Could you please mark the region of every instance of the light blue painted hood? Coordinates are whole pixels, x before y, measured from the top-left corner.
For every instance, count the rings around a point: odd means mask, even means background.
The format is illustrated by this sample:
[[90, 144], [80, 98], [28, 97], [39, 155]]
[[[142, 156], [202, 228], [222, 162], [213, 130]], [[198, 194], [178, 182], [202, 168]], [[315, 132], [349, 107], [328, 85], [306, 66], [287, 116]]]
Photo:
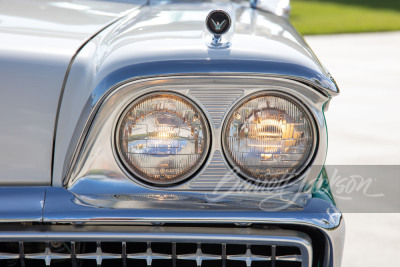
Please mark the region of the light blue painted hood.
[[51, 184], [51, 164], [53, 145], [54, 128], [60, 93], [67, 68], [73, 56], [83, 43], [105, 27], [126, 13], [133, 10], [146, 1], [131, 1], [131, 3], [112, 3], [101, 1], [66, 1], [15, 0], [11, 1], [0, 1], [0, 79], [1, 83], [0, 98], [0, 184]]

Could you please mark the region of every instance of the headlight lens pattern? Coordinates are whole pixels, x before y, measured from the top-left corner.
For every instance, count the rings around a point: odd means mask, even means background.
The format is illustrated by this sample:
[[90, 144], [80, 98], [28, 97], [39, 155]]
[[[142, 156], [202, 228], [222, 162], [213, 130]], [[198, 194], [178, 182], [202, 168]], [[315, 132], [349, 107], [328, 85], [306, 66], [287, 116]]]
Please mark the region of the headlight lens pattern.
[[223, 139], [224, 149], [228, 160], [233, 167], [237, 166], [241, 175], [248, 179], [258, 182], [282, 182], [291, 179], [305, 168], [312, 152], [314, 140], [311, 121], [305, 110], [297, 103], [284, 96], [271, 93], [252, 96], [239, 103], [229, 114], [225, 124]]
[[205, 159], [209, 148], [209, 129], [204, 114], [189, 100], [179, 95], [172, 93], [153, 93], [139, 98], [130, 105], [120, 121], [117, 133], [117, 144], [120, 157], [134, 175], [147, 182], [157, 185], [168, 185], [179, 182], [187, 178], [199, 168]]

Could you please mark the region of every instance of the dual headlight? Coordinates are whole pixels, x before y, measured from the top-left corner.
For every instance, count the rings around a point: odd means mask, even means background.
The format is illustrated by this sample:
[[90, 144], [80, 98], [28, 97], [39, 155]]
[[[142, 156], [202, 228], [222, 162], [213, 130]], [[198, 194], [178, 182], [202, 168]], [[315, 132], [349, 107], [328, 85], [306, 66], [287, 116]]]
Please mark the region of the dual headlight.
[[[178, 183], [194, 175], [204, 163], [210, 149], [211, 133], [207, 119], [205, 115], [196, 104], [184, 96], [168, 92], [148, 94], [137, 99], [124, 111], [118, 124], [116, 139], [118, 153], [124, 164], [133, 175], [145, 182], [155, 185], [170, 185]], [[286, 95], [278, 93], [264, 92], [247, 97], [235, 105], [226, 118], [222, 130], [222, 146], [227, 162], [238, 171], [238, 175], [245, 179], [257, 182], [283, 182], [294, 178], [306, 167], [312, 156], [315, 144], [314, 125], [309, 112], [297, 101]]]

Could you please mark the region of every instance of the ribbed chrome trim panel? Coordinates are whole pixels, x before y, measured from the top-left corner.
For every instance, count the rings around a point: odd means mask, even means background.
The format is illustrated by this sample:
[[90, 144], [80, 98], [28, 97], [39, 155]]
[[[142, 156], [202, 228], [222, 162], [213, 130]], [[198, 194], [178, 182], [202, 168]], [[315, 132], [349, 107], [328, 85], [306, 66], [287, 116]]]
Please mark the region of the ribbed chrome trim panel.
[[286, 230], [220, 228], [174, 227], [132, 227], [128, 226], [110, 227], [56, 227], [44, 229], [30, 229], [18, 231], [0, 231], [0, 264], [7, 266], [123, 266], [185, 266], [209, 267], [220, 266], [228, 267], [237, 266], [239, 261], [241, 266], [252, 267], [254, 262], [262, 263], [266, 266], [278, 266], [282, 263], [286, 266], [295, 266], [310, 267], [312, 256], [311, 241], [307, 234], [295, 231]]
[[230, 106], [234, 103], [234, 101], [241, 97], [244, 93], [244, 89], [239, 89], [221, 90], [219, 87], [217, 91], [216, 88], [203, 88], [200, 90], [191, 90], [189, 94], [195, 98], [206, 107], [206, 109], [212, 119], [214, 126], [217, 128], [221, 126], [224, 115], [228, 110]]
[[[234, 188], [236, 183], [241, 182], [237, 176], [231, 175], [231, 170], [229, 170], [223, 159], [222, 153], [218, 149], [214, 154], [206, 170], [202, 173], [195, 179], [189, 182], [189, 187], [193, 189], [202, 190], [208, 190], [211, 188], [218, 188], [218, 190], [228, 190]], [[223, 178], [226, 177], [226, 179]]]

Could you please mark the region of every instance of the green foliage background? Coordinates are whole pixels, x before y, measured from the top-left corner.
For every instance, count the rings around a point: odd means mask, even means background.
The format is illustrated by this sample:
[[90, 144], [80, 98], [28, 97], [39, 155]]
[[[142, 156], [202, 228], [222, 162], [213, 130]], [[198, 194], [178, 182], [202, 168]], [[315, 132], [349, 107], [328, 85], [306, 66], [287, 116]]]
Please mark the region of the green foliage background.
[[305, 35], [320, 34], [347, 33], [365, 32], [392, 31], [400, 30], [400, 0], [291, 0], [292, 9], [290, 18], [292, 23], [300, 33]]

